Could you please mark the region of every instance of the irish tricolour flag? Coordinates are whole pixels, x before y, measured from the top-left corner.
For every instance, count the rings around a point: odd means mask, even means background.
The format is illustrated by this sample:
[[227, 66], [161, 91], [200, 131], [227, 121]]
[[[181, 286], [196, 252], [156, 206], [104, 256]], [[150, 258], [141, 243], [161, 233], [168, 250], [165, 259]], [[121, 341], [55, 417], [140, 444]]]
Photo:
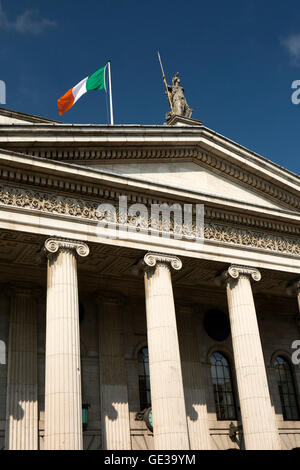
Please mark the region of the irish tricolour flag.
[[73, 106], [87, 91], [94, 90], [100, 90], [104, 89], [106, 92], [105, 76], [106, 66], [80, 81], [77, 85], [72, 88], [63, 96], [58, 100], [58, 111], [61, 116]]

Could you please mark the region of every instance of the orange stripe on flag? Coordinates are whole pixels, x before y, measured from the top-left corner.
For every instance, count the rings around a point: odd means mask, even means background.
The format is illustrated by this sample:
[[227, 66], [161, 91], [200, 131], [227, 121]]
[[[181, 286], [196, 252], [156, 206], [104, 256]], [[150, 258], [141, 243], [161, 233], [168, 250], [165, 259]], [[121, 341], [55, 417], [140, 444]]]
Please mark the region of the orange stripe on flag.
[[65, 112], [66, 112], [73, 106], [74, 102], [74, 97], [72, 92], [73, 88], [72, 88], [63, 96], [59, 99], [57, 103], [58, 107], [58, 111], [61, 117]]

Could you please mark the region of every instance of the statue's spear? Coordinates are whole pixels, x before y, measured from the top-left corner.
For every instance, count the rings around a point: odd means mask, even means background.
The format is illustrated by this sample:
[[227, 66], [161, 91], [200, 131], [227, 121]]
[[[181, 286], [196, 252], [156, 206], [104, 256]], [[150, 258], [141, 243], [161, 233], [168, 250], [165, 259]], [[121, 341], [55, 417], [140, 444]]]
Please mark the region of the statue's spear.
[[166, 90], [167, 95], [171, 111], [172, 111], [172, 104], [171, 95], [169, 91], [165, 75], [161, 59], [160, 54], [158, 51], [158, 57], [160, 64], [162, 72], [164, 84], [165, 84]]

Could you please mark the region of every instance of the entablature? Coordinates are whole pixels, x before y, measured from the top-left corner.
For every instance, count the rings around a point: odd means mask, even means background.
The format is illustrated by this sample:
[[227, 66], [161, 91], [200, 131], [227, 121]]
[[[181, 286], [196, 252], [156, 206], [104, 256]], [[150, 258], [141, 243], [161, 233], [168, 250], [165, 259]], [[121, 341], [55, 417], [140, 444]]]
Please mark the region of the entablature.
[[[173, 190], [154, 183], [152, 184], [60, 162], [53, 162], [17, 154], [1, 152], [0, 157], [0, 206], [2, 226], [8, 229], [19, 230], [48, 235], [59, 235], [76, 239], [89, 240], [98, 243], [135, 246], [142, 250], [156, 247], [156, 251], [170, 250], [179, 255], [190, 253], [191, 256], [225, 262], [235, 262], [241, 258], [245, 264], [299, 272], [300, 246], [300, 215], [291, 211], [260, 208], [241, 203], [234, 206], [223, 201], [205, 198], [205, 196], [180, 190]], [[139, 233], [132, 235], [130, 229], [126, 240], [108, 240], [97, 236], [97, 226], [100, 221], [109, 221], [110, 214], [99, 215], [97, 211], [99, 204], [109, 202], [116, 210], [116, 225], [133, 229], [139, 223], [148, 229], [151, 224], [151, 216], [142, 221], [139, 216], [131, 215], [125, 222], [118, 211], [119, 196], [127, 195], [128, 204], [142, 203], [149, 209], [151, 204], [204, 204], [204, 248], [198, 249], [189, 242], [174, 239], [174, 219], [171, 215], [169, 228], [170, 240], [159, 237], [166, 228], [159, 227], [159, 235], [155, 240], [150, 236]], [[197, 229], [192, 226], [191, 235]]]
[[114, 162], [123, 160], [124, 162], [179, 161], [192, 161], [254, 191], [259, 194], [266, 196], [271, 200], [276, 201], [284, 207], [298, 210], [300, 206], [300, 198], [299, 194], [300, 182], [299, 177], [249, 150], [202, 126], [198, 127], [138, 126], [109, 126], [46, 124], [0, 126], [0, 147], [21, 151], [26, 154], [48, 159], [86, 165], [97, 162]]

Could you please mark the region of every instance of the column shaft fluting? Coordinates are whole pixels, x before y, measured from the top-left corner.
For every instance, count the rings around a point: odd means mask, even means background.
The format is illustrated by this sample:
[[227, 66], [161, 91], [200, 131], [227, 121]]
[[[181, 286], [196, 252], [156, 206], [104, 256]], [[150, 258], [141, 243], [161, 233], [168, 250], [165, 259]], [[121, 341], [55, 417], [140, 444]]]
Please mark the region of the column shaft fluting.
[[149, 354], [150, 378], [152, 409], [154, 433], [154, 444], [156, 450], [184, 450], [189, 449], [189, 442], [180, 357], [172, 283], [170, 267], [181, 269], [181, 263], [178, 258], [152, 254], [147, 254], [144, 259], [146, 266], [151, 267], [145, 271], [145, 288], [148, 344]]
[[122, 303], [118, 298], [105, 296], [99, 299], [100, 303], [99, 320], [99, 356], [100, 378], [101, 424], [102, 422], [102, 443], [103, 449], [112, 450], [131, 450], [131, 444], [129, 414], [127, 383], [124, 349], [123, 316], [123, 307]]
[[45, 247], [51, 254], [48, 259], [47, 298], [46, 347], [46, 372], [45, 395], [45, 450], [81, 450], [83, 446], [82, 437], [82, 409], [81, 386], [80, 344], [79, 327], [79, 309], [76, 253], [86, 257], [89, 251], [87, 246], [83, 244], [80, 245], [67, 241], [53, 239], [46, 242]]
[[7, 407], [6, 438], [6, 448], [10, 450], [38, 450], [38, 404], [37, 381], [37, 305], [33, 290], [20, 287], [12, 289], [8, 359]]
[[233, 266], [228, 270], [227, 281], [227, 292], [235, 366], [241, 410], [245, 446], [247, 450], [280, 450], [279, 436], [271, 403], [264, 359], [257, 320], [255, 307], [250, 280], [250, 275], [255, 280], [260, 280], [260, 272], [254, 269]]

